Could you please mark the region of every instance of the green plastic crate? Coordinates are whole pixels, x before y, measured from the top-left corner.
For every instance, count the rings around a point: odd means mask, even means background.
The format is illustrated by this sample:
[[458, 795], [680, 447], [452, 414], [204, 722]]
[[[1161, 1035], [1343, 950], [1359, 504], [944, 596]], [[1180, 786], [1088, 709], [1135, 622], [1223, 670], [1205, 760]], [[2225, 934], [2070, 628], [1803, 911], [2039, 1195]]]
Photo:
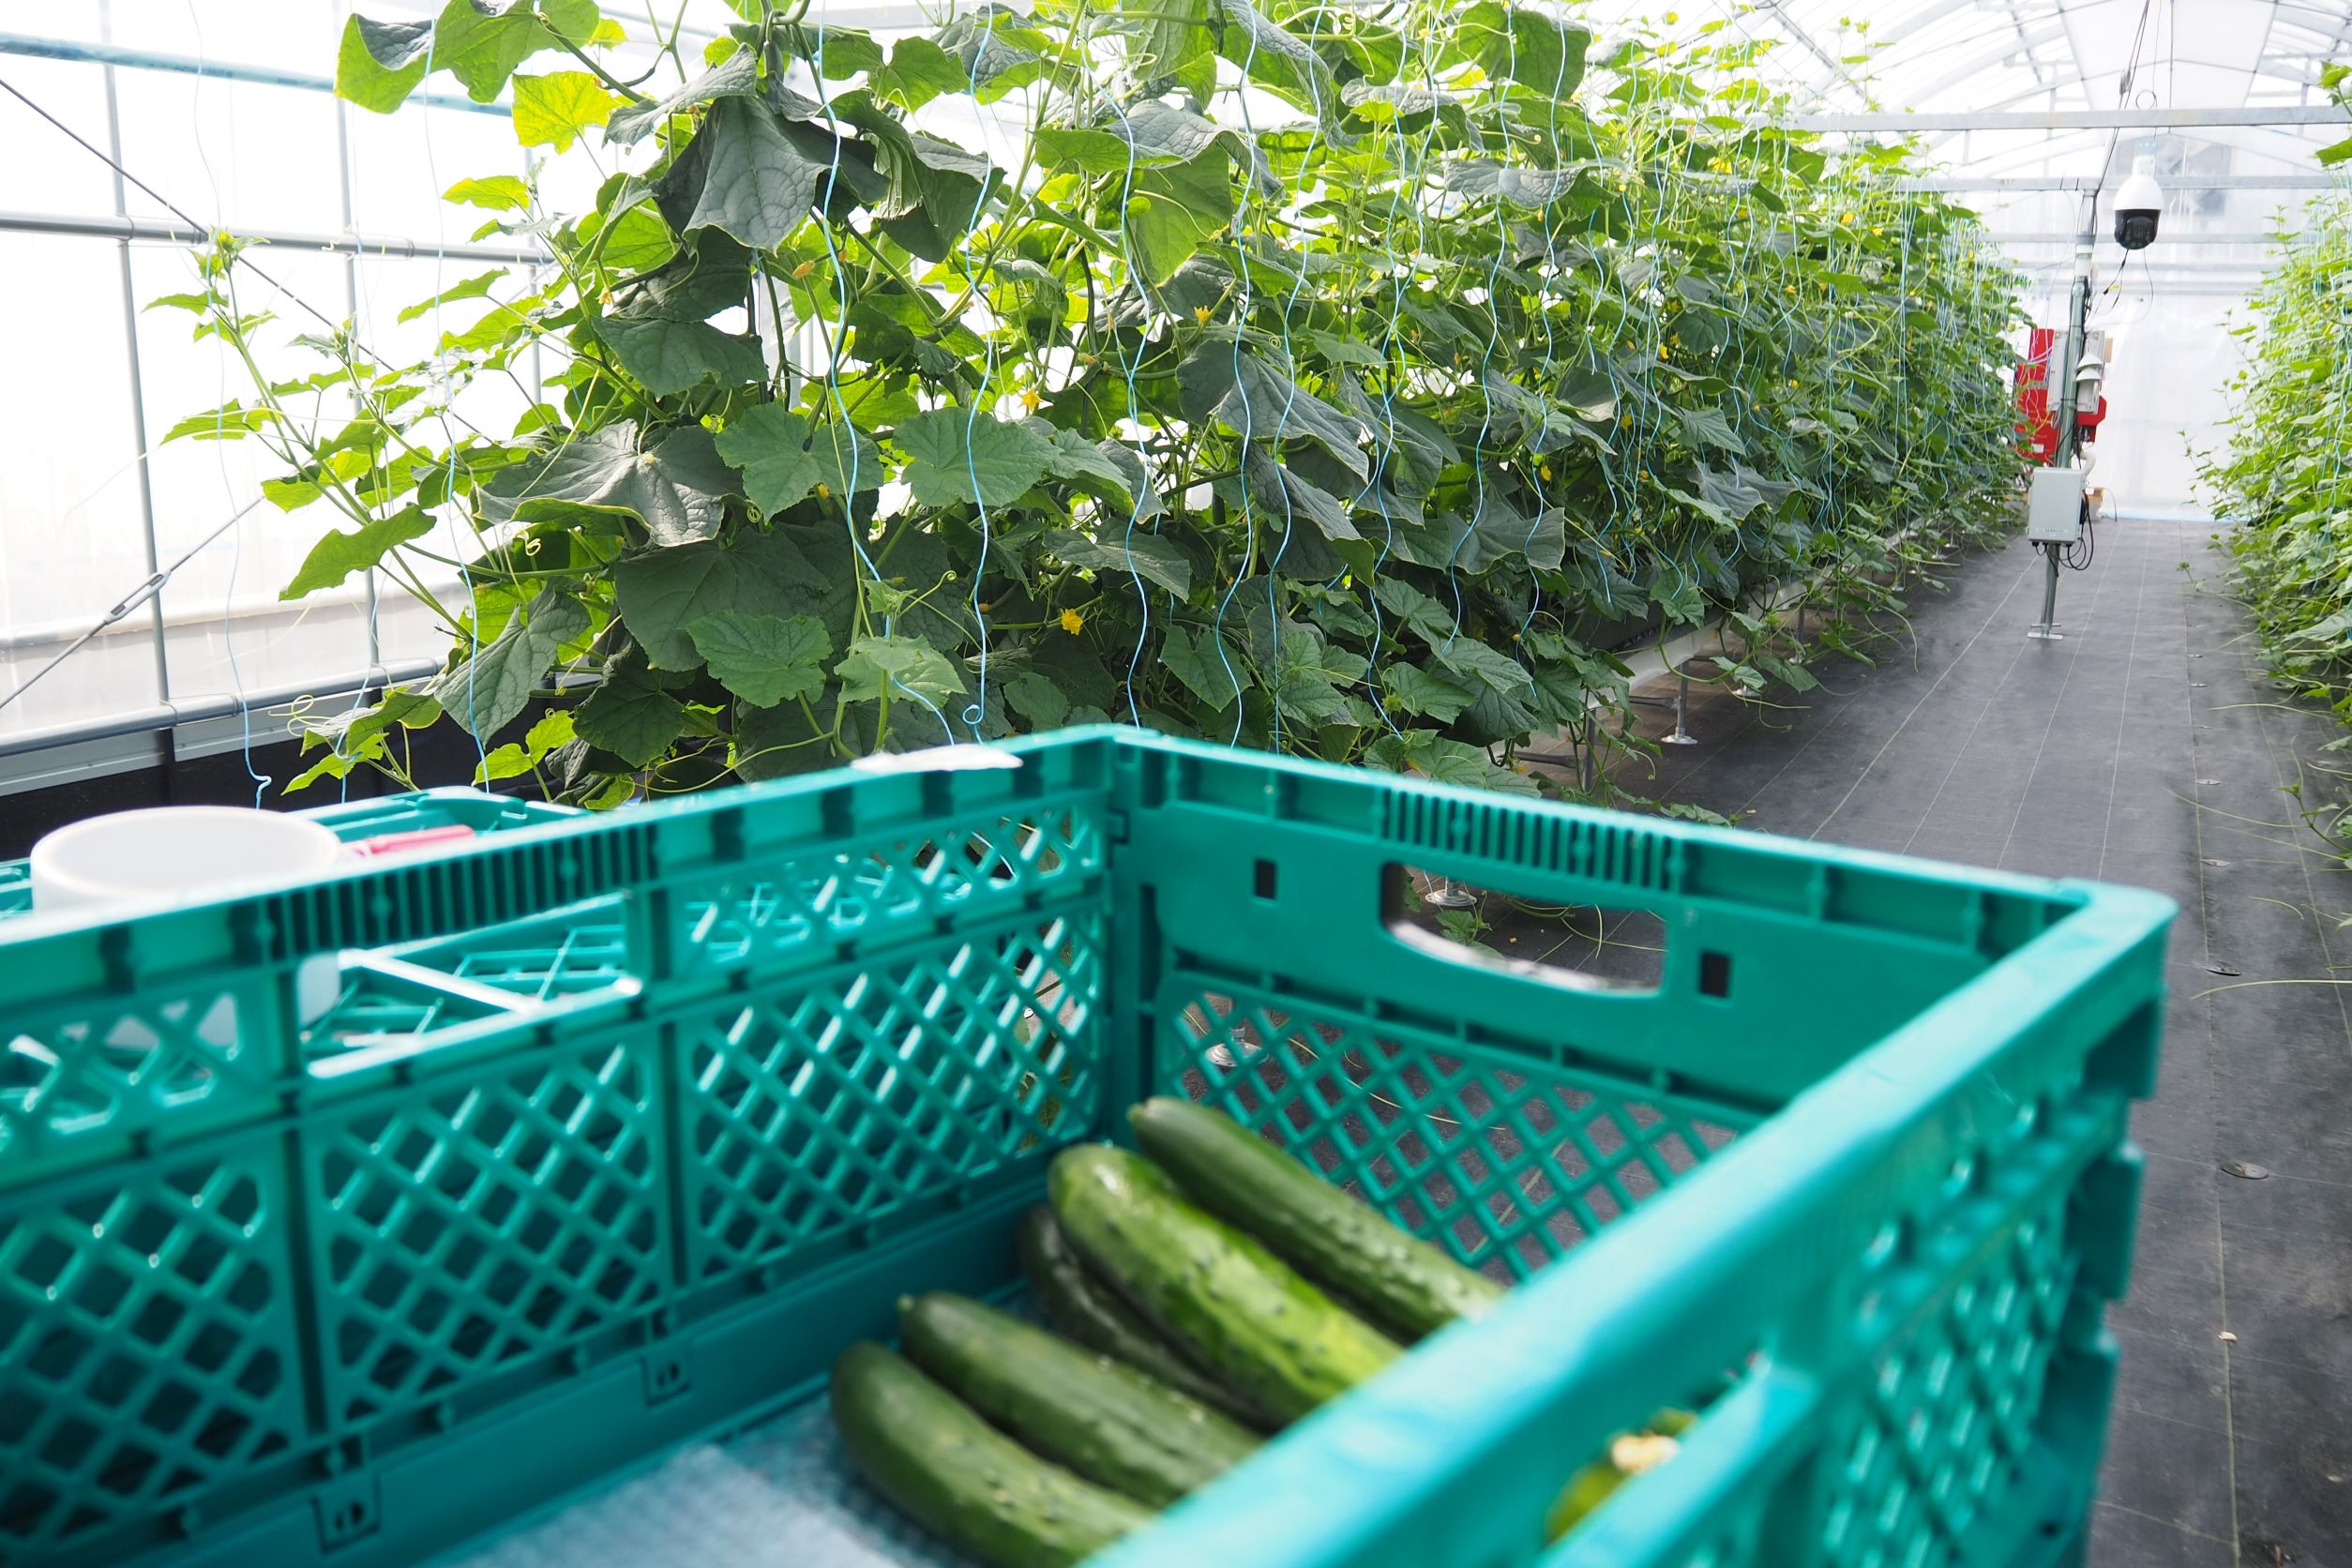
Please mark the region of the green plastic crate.
[[[107, 923], [28, 915], [0, 940], [0, 1557], [10, 1562], [401, 1563], [457, 1548], [483, 1562], [625, 1560], [627, 1521], [658, 1515], [675, 1560], [726, 1560], [712, 1527], [811, 1543], [805, 1562], [931, 1560], [919, 1537], [846, 1480], [822, 1429], [822, 1376], [848, 1339], [887, 1334], [903, 1291], [1014, 1291], [1011, 1231], [1060, 1145], [1124, 1133], [1123, 1108], [1154, 1091], [1208, 1096], [1478, 1267], [1530, 1281], [1485, 1321], [1446, 1332], [1105, 1559], [1122, 1567], [2040, 1565], [2078, 1560], [2113, 1380], [2103, 1306], [2125, 1288], [2140, 1172], [2125, 1117], [2155, 1072], [2164, 899], [1547, 805], [1099, 728], [528, 827], [273, 892]], [[1629, 987], [1470, 952], [1405, 924], [1406, 867], [1550, 902], [1655, 912], [1666, 936], [1655, 981]], [[1654, 1408], [1711, 1398], [1682, 1450], [1546, 1551], [1540, 1520], [1568, 1470]]]

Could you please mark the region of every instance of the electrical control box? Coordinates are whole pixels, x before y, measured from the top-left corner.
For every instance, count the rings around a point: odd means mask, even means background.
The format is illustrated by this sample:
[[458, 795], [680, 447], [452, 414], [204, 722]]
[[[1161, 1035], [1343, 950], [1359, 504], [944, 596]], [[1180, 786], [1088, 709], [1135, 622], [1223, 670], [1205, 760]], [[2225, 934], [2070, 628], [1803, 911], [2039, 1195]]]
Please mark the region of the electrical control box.
[[2087, 473], [2081, 469], [2040, 468], [2032, 473], [2028, 504], [2028, 538], [2038, 543], [2073, 544], [2080, 540]]

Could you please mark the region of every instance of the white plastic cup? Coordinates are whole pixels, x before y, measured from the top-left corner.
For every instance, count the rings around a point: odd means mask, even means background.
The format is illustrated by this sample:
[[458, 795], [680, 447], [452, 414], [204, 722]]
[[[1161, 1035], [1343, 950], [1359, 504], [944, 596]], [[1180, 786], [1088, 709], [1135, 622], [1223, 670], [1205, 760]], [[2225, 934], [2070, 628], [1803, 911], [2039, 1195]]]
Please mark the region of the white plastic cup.
[[341, 860], [343, 846], [333, 832], [312, 820], [247, 807], [196, 806], [147, 808], [93, 817], [47, 834], [32, 849], [29, 868], [34, 909], [43, 912], [205, 895], [227, 887], [292, 879], [324, 872]]

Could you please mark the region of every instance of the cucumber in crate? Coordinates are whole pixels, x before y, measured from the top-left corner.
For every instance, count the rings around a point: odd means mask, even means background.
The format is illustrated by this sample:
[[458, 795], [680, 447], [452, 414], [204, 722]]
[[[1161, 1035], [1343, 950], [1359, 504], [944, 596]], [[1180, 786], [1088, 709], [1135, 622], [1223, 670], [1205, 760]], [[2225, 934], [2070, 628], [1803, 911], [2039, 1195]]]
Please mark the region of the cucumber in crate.
[[[1405, 1350], [1365, 1318], [1417, 1338], [1492, 1306], [1501, 1289], [1402, 1230], [1217, 1111], [1187, 1101], [1155, 1096], [1127, 1113], [1143, 1149], [1163, 1164], [1109, 1145], [1073, 1146], [1052, 1161], [1050, 1215], [1024, 1223], [1024, 1258], [1061, 1303], [1106, 1294], [1111, 1305], [1077, 1314], [1082, 1334], [1112, 1353], [1062, 1339], [978, 1303], [935, 1293], [900, 1304], [904, 1352], [939, 1382], [927, 1384], [879, 1346], [860, 1341], [843, 1353], [833, 1380], [834, 1411], [847, 1449], [876, 1489], [945, 1541], [997, 1568], [1042, 1568], [1078, 1560], [1149, 1517], [1121, 1519], [1082, 1483], [1093, 1483], [1151, 1508], [1166, 1507], [1249, 1456], [1254, 1436], [1144, 1370], [1199, 1369], [1237, 1405], [1274, 1412], [1277, 1425], [1304, 1416], [1380, 1371]], [[1627, 1475], [1670, 1458], [1691, 1417], [1671, 1411], [1580, 1470], [1549, 1515], [1553, 1534], [1573, 1527]], [[977, 1435], [984, 1420], [1027, 1447], [1012, 1450]]]

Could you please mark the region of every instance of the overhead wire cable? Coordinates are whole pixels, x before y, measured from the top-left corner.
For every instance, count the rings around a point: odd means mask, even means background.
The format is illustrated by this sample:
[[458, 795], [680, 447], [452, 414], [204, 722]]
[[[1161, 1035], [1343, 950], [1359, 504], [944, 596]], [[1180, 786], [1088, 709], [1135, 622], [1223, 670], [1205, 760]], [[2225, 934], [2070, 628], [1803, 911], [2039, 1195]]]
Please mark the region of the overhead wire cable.
[[[841, 181], [843, 138], [826, 84], [822, 62], [826, 26], [822, 12], [813, 26], [814, 47], [808, 60], [818, 102], [834, 138], [827, 168], [816, 204], [817, 230], [831, 264], [840, 315], [839, 331], [826, 339], [823, 384], [833, 403], [839, 428], [832, 436], [837, 459], [846, 440], [848, 454], [841, 502], [844, 532], [857, 563], [865, 568], [866, 578], [859, 580], [853, 615], [863, 616], [866, 596], [864, 581], [885, 585], [879, 565], [866, 546], [856, 514], [861, 469], [858, 438], [838, 377], [850, 329], [851, 300], [846, 263], [834, 237], [828, 214]], [[883, 670], [883, 693], [895, 687], [913, 698], [938, 719], [949, 745], [956, 739], [946, 715], [896, 672]], [[883, 639], [895, 637], [896, 611], [887, 611], [881, 619]], [[843, 743], [837, 729], [833, 737], [837, 751]], [[878, 717], [876, 746], [883, 744]], [[769, 41], [763, 33], [758, 47], [765, 49]], [[837, 715], [846, 710], [846, 699], [837, 706]], [[820, 313], [817, 324], [822, 336], [824, 326]]]
[[[119, 161], [87, 141], [5, 78], [0, 76], [0, 91], [6, 91], [39, 117], [106, 165], [126, 181], [160, 204], [188, 229], [209, 234], [223, 235], [221, 227], [198, 221]], [[272, 289], [334, 333], [344, 330], [302, 295], [252, 261], [247, 249], [238, 249], [232, 253], [232, 264], [253, 273]], [[382, 358], [354, 336], [349, 338], [354, 350], [371, 359]]]
[[[1222, 598], [1214, 623], [1219, 658], [1238, 694], [1242, 685], [1230, 663], [1223, 633], [1231, 604], [1258, 560], [1257, 524], [1248, 479], [1248, 460], [1255, 435], [1256, 410], [1242, 368], [1242, 353], [1254, 299], [1250, 269], [1242, 247], [1253, 182], [1244, 179], [1237, 209], [1229, 226], [1240, 264], [1230, 369], [1241, 413], [1240, 477], [1234, 491], [1240, 498], [1244, 544], [1243, 561]], [[1257, 134], [1247, 101], [1258, 48], [1258, 30], [1249, 28], [1249, 40], [1239, 64], [1240, 83], [1233, 95], [1242, 117], [1245, 143], [1254, 146]], [[1269, 643], [1265, 662], [1270, 675], [1271, 730], [1278, 747], [1280, 729], [1279, 614], [1275, 614], [1268, 629]], [[1244, 724], [1245, 705], [1237, 698], [1230, 745], [1239, 746]]]
[[[993, 535], [992, 522], [978, 475], [974, 436], [983, 415], [982, 401], [997, 377], [999, 368], [993, 304], [983, 292], [977, 270], [969, 272], [969, 286], [989, 310], [992, 329], [985, 336], [980, 386], [968, 406], [965, 431], [965, 460], [979, 535], [970, 601], [974, 619], [977, 646], [975, 698], [960, 714], [975, 743], [983, 739], [988, 690], [988, 626], [982, 590]], [[981, 73], [994, 32], [998, 10], [993, 5], [983, 8], [987, 22], [968, 71], [968, 85], [973, 98], [983, 165], [973, 205], [965, 226], [967, 235], [976, 233], [988, 198], [990, 177], [997, 166], [988, 146], [986, 108], [980, 103]], [[941, 715], [947, 741], [953, 744], [957, 736]], [[1018, 191], [1007, 191], [1008, 204], [1018, 197]], [[839, 144], [837, 131], [836, 158]]]
[[[1138, 323], [1137, 351], [1130, 360], [1114, 314], [1106, 323], [1112, 352], [1120, 367], [1125, 406], [1124, 422], [1131, 431], [1138, 480], [1131, 496], [1123, 539], [1130, 580], [1138, 600], [1138, 622], [1136, 641], [1130, 656], [1125, 692], [1131, 722], [1140, 728], [1142, 721], [1136, 688], [1152, 626], [1151, 596], [1144, 576], [1135, 565], [1134, 539], [1147, 499], [1153, 498], [1151, 460], [1141, 412], [1138, 377], [1150, 339], [1148, 315]], [[1147, 313], [1153, 309], [1134, 253], [1130, 226], [1138, 153], [1136, 131], [1127, 109], [1116, 93], [1109, 95], [1110, 107], [1120, 121], [1125, 152], [1120, 188], [1119, 258]], [[1169, 624], [1162, 641], [1177, 632], [1172, 593]], [[1092, 260], [1082, 252], [1081, 264], [1091, 269]]]
[[264, 498], [257, 496], [219, 524], [174, 561], [150, 574], [101, 615], [99, 619], [69, 644], [6, 694], [0, 694], [0, 709], [6, 709], [89, 642], [143, 606], [171, 581], [176, 572], [261, 505]]
[[[1282, 299], [1277, 328], [1283, 354], [1282, 370], [1288, 386], [1266, 448], [1282, 508], [1282, 534], [1266, 565], [1265, 583], [1270, 641], [1274, 666], [1271, 727], [1273, 745], [1279, 749], [1282, 731], [1281, 690], [1285, 683], [1280, 660], [1281, 610], [1276, 579], [1293, 542], [1296, 510], [1280, 451], [1300, 393], [1296, 347], [1291, 335], [1292, 314], [1307, 278], [1303, 255], [1293, 286]], [[1304, 68], [1315, 116], [1300, 162], [1304, 169], [1321, 130], [1323, 111], [1320, 79], [1315, 68], [1321, 61], [1308, 50]], [[1245, 276], [1252, 261], [1247, 237], [1241, 234], [1238, 219], [1234, 236], [1237, 258]], [[1244, 174], [1244, 188], [1256, 177], [1259, 153], [1254, 128], [1248, 139], [1251, 165]], [[1238, 488], [1246, 495], [1250, 483], [1246, 445]], [[1279, 255], [1280, 240], [1270, 233], [1266, 243]], [[1253, 27], [1250, 58], [1255, 59], [1257, 32]], [[1320, 17], [1324, 0], [1317, 0], [1314, 14]], [[1245, 89], [1250, 72], [1245, 65], [1243, 77]]]
[[[129, 169], [124, 161], [100, 149], [4, 77], [0, 79], [0, 91], [6, 91], [38, 117], [110, 169], [117, 177], [156, 202], [187, 228], [201, 233], [226, 236], [220, 226], [200, 222], [183, 207]], [[355, 321], [339, 324], [297, 291], [252, 260], [246, 247], [234, 247], [228, 249], [224, 281], [235, 268], [249, 271], [349, 346], [354, 354], [376, 363], [384, 360], [358, 334]], [[452, 419], [476, 436], [483, 433], [451, 407], [440, 410], [444, 420]], [[469, 667], [480, 649], [477, 627], [469, 631]], [[452, 440], [449, 460], [451, 475], [456, 473], [456, 443]], [[426, 53], [429, 74], [433, 44], [429, 38]], [[469, 603], [479, 604], [469, 580]], [[485, 755], [477, 737], [477, 759]], [[144, 452], [133, 460], [144, 460], [152, 455]], [[445, 235], [436, 247], [445, 246]]]
[[[232, 551], [222, 596], [220, 622], [222, 643], [240, 721], [240, 761], [249, 779], [254, 786], [254, 807], [259, 809], [274, 778], [254, 767], [251, 715], [236, 649], [234, 620], [234, 591], [243, 553], [243, 518], [253, 509], [249, 505], [231, 520]], [[202, 98], [208, 80], [208, 53], [200, 19], [190, 0], [187, 10], [197, 39], [197, 66], [190, 133], [198, 161], [211, 188], [216, 210], [223, 204], [218, 177], [205, 146], [201, 115]], [[226, 355], [216, 356], [219, 371], [214, 416], [215, 456], [224, 490], [233, 493], [235, 488], [228, 474], [226, 447], [220, 440], [226, 420], [228, 368]], [[234, 283], [223, 276], [230, 290], [234, 313]]]

